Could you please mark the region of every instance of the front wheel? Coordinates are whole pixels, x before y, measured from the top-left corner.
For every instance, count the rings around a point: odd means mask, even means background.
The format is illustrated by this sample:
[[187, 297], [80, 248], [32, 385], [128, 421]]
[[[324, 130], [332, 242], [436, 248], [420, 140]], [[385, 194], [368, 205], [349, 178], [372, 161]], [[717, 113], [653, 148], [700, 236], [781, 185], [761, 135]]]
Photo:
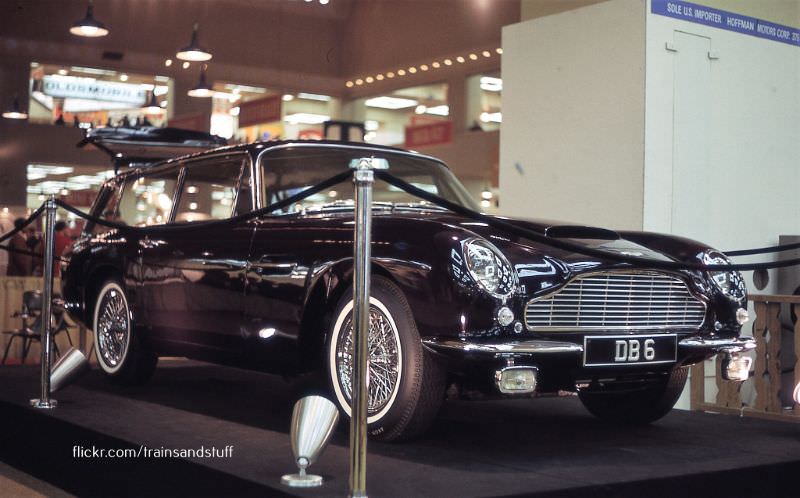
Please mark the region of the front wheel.
[[[444, 396], [445, 379], [443, 370], [424, 349], [408, 303], [400, 290], [390, 280], [380, 277], [373, 277], [371, 286], [368, 349], [368, 431], [374, 439], [387, 441], [411, 438], [420, 434], [428, 428], [438, 411]], [[349, 418], [351, 414], [352, 370], [354, 363], [354, 345], [352, 315], [353, 303], [351, 288], [342, 299], [336, 309], [327, 339], [327, 370], [329, 381], [339, 407]]]
[[623, 392], [583, 391], [579, 393], [579, 398], [590, 413], [601, 419], [611, 422], [632, 425], [646, 424], [658, 420], [664, 416], [673, 408], [685, 386], [688, 374], [688, 367], [682, 367], [674, 370], [663, 380], [653, 385], [633, 391]]
[[94, 347], [98, 364], [103, 371], [114, 382], [127, 385], [136, 385], [145, 383], [152, 375], [158, 360], [157, 356], [143, 346], [134, 332], [132, 317], [125, 292], [116, 280], [108, 280], [100, 287], [95, 304], [93, 326], [95, 334]]

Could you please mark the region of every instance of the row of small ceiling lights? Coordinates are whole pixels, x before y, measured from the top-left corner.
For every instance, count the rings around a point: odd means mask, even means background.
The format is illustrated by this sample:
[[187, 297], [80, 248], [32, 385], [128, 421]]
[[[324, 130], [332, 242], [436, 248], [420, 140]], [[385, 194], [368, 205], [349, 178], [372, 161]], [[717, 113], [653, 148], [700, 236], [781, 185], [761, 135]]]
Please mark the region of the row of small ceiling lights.
[[[445, 58], [441, 62], [437, 60], [427, 64], [422, 64], [418, 67], [414, 66], [399, 69], [395, 72], [391, 71], [353, 80], [348, 80], [345, 84], [346, 88], [351, 88], [365, 84], [369, 84], [387, 79], [391, 79], [397, 76], [402, 77], [408, 74], [412, 75], [420, 71], [425, 72], [434, 69], [438, 69], [444, 66], [451, 66], [455, 63], [464, 64], [467, 60], [476, 61], [481, 57], [476, 53], [471, 53], [466, 56], [458, 56], [453, 59], [449, 58]], [[486, 58], [490, 58], [493, 54], [488, 50], [483, 50], [480, 55]], [[503, 51], [500, 47], [495, 49], [496, 54], [502, 55]]]

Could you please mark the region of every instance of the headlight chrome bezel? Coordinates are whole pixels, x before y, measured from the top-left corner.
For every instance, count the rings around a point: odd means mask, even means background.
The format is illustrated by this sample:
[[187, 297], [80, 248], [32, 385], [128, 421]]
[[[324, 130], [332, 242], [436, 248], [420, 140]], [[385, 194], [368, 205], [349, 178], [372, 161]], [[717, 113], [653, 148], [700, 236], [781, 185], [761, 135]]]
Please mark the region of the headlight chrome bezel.
[[[734, 269], [730, 271], [708, 271], [707, 273], [711, 282], [715, 289], [731, 300], [738, 302], [745, 300], [747, 296], [747, 291], [744, 279], [740, 273]], [[707, 265], [718, 264], [731, 264], [729, 258], [719, 251], [713, 250], [708, 250], [703, 253], [702, 258], [702, 262]]]
[[[513, 267], [498, 248], [483, 238], [473, 237], [462, 242], [462, 252], [465, 266], [470, 277], [482, 290], [498, 299], [506, 299], [515, 293], [519, 284], [517, 273]], [[491, 264], [495, 268], [493, 276], [479, 273], [480, 265], [475, 259], [481, 256], [485, 258], [491, 257]], [[492, 282], [494, 275], [497, 280], [496, 286]]]

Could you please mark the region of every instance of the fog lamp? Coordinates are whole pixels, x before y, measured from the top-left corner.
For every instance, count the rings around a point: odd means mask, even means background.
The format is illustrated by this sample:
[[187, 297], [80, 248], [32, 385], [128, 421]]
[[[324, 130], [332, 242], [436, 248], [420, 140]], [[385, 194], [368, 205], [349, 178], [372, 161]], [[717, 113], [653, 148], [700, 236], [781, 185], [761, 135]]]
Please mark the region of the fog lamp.
[[509, 325], [513, 322], [514, 318], [514, 313], [509, 307], [503, 306], [498, 310], [497, 315], [497, 320], [500, 325], [504, 327]]
[[495, 379], [497, 386], [501, 393], [508, 394], [522, 394], [535, 392], [537, 380], [537, 372], [535, 368], [522, 366], [513, 366], [504, 368], [495, 372]]
[[749, 314], [747, 310], [743, 308], [739, 308], [736, 312], [736, 321], [741, 325], [749, 321]]
[[721, 365], [721, 372], [723, 379], [733, 381], [741, 382], [745, 381], [749, 378], [750, 370], [752, 363], [752, 358], [736, 354], [726, 354]]

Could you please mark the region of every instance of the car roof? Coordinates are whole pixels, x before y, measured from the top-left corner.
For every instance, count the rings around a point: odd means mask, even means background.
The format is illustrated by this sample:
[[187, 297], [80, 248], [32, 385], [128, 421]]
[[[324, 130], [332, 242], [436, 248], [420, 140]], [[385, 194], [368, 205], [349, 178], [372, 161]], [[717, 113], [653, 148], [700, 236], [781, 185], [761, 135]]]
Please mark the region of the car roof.
[[357, 149], [381, 151], [410, 156], [437, 162], [448, 168], [447, 164], [440, 159], [417, 152], [395, 147], [368, 143], [336, 140], [281, 140], [261, 141], [244, 144], [238, 144], [223, 146], [169, 159], [139, 167], [132, 168], [121, 173], [107, 182], [114, 182], [119, 181], [131, 175], [136, 175], [146, 171], [166, 169], [170, 166], [188, 160], [228, 153], [248, 153], [252, 155], [256, 155], [268, 150], [279, 148], [289, 148], [294, 145], [305, 147], [316, 146], [345, 149]]

